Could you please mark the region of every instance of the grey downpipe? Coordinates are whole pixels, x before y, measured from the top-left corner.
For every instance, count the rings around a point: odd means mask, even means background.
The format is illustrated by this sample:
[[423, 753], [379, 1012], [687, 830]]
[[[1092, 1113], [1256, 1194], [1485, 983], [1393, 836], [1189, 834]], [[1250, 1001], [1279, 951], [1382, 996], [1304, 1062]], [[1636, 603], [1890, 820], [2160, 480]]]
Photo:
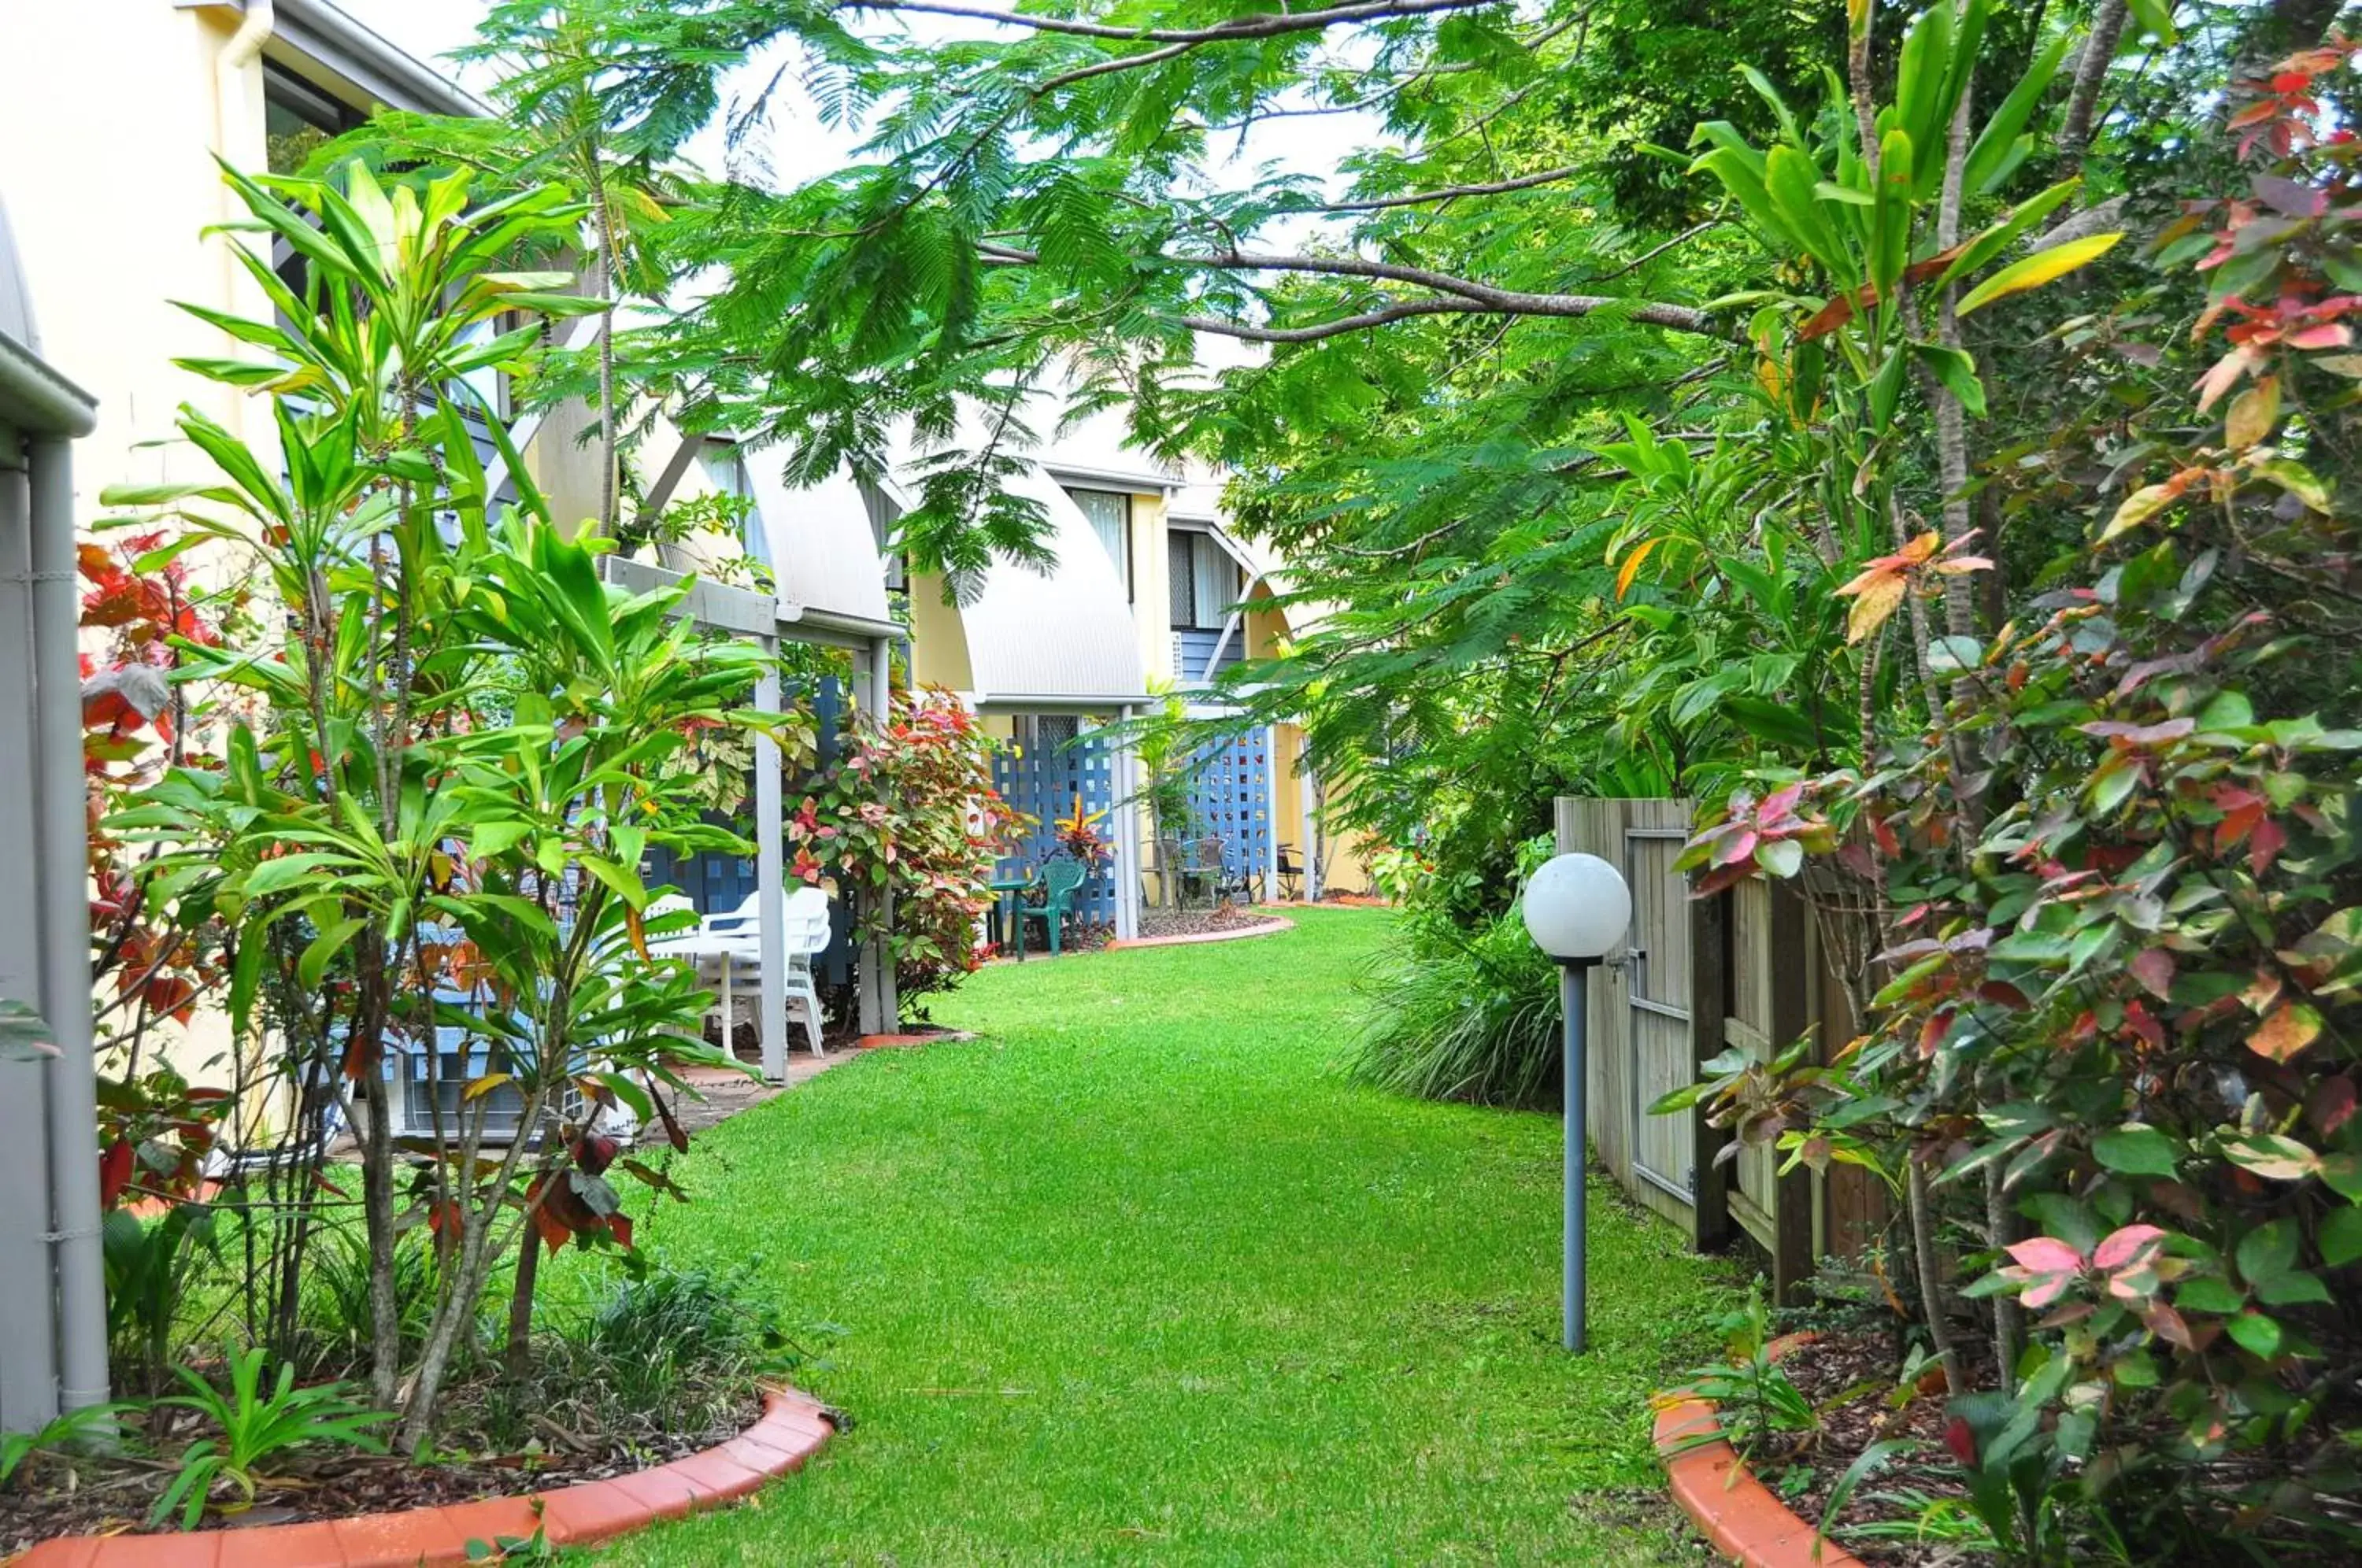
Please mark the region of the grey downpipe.
[[[0, 992], [47, 1016], [39, 914], [31, 869], [39, 860], [32, 758], [38, 751], [30, 601], [30, 493], [26, 469], [0, 447], [0, 864], [13, 878], [0, 893]], [[0, 1058], [0, 1184], [16, 1200], [0, 1207], [0, 1428], [19, 1432], [35, 1431], [56, 1416], [58, 1386], [50, 1242], [53, 1211], [45, 1192], [50, 1175], [42, 1060]]]
[[39, 878], [40, 985], [44, 1015], [60, 1055], [46, 1065], [53, 1243], [56, 1270], [61, 1409], [70, 1410], [105, 1402], [109, 1395], [106, 1309], [96, 1152], [95, 1076], [86, 878], [88, 846], [78, 654], [76, 539], [70, 445], [61, 439], [30, 443], [32, 624], [36, 669], [45, 673], [37, 689], [34, 753], [39, 771], [36, 792]]

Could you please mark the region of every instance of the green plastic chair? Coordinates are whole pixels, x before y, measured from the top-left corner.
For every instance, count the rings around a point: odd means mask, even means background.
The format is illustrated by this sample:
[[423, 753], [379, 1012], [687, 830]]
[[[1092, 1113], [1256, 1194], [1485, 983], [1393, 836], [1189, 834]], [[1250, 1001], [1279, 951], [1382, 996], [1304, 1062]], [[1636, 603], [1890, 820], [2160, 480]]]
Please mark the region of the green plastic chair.
[[1062, 919], [1073, 911], [1075, 896], [1089, 875], [1087, 867], [1073, 858], [1059, 857], [1046, 861], [1043, 868], [1043, 903], [1037, 905], [1020, 904], [1017, 911], [1016, 955], [1021, 962], [1025, 955], [1025, 935], [1028, 920], [1042, 918], [1045, 922], [1048, 948], [1054, 958], [1062, 953]]

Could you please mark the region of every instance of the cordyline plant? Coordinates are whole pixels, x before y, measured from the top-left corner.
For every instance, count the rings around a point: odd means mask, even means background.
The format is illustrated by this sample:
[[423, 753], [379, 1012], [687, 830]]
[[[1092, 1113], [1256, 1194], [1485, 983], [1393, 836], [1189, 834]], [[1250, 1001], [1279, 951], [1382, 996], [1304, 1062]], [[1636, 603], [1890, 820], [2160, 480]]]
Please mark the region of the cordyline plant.
[[[558, 1117], [570, 1093], [660, 1116], [651, 1092], [686, 1061], [715, 1059], [694, 1036], [703, 1004], [690, 975], [648, 956], [638, 862], [650, 843], [687, 851], [737, 845], [666, 791], [661, 766], [696, 724], [759, 722], [731, 707], [755, 685], [762, 657], [749, 646], [701, 640], [674, 614], [679, 589], [630, 597], [602, 583], [591, 549], [561, 536], [469, 374], [524, 369], [544, 317], [590, 309], [563, 273], [501, 271], [503, 259], [569, 232], [581, 214], [549, 189], [469, 209], [465, 175], [388, 190], [356, 164], [337, 182], [226, 176], [253, 215], [245, 227], [301, 258], [300, 291], [271, 270], [267, 243], [238, 255], [277, 311], [274, 324], [196, 310], [260, 358], [185, 362], [197, 372], [269, 395], [279, 451], [268, 458], [193, 411], [180, 427], [218, 470], [211, 480], [112, 491], [111, 504], [172, 508], [191, 527], [253, 555], [277, 604], [249, 642], [180, 641], [176, 677], [241, 690], [248, 711], [225, 715], [223, 756], [174, 768], [111, 822], [110, 832], [160, 847], [141, 878], [145, 899], [187, 928], [217, 922], [228, 957], [224, 1003], [237, 1041], [272, 1043], [304, 1136], [342, 1105], [359, 1132], [376, 1352], [370, 1389], [411, 1452], [428, 1436], [445, 1378], [471, 1346], [479, 1300], [498, 1253], [529, 1228], [628, 1242], [597, 1139]], [[393, 1264], [399, 1230], [431, 1225], [441, 1265], [420, 1364], [405, 1369]], [[386, 1083], [407, 1052], [424, 1052], [430, 1105], [445, 1073], [469, 1074], [405, 1176]], [[479, 438], [502, 450], [519, 502], [497, 507], [477, 453]], [[493, 1090], [513, 1090], [528, 1138], [486, 1139]], [[309, 1223], [310, 1187], [302, 1186], [281, 1226]]]
[[[2209, 291], [2192, 334], [2210, 359], [2189, 401], [2137, 409], [2104, 452], [2127, 492], [2092, 511], [2096, 576], [2036, 599], [2032, 616], [1956, 649], [1937, 672], [1932, 722], [1882, 750], [1864, 776], [1842, 771], [1738, 802], [1692, 849], [1715, 875], [1798, 875], [1804, 850], [1843, 860], [1882, 889], [1884, 941], [1866, 1034], [1835, 1067], [1794, 1052], [1767, 1067], [1727, 1060], [1709, 1093], [1743, 1136], [1777, 1140], [1796, 1160], [1854, 1156], [1951, 1191], [1969, 1185], [1984, 1245], [1957, 1261], [1969, 1297], [1992, 1299], [1997, 1385], [1955, 1397], [1949, 1436], [1981, 1528], [2014, 1559], [2049, 1562], [2351, 1550], [2362, 1535], [2362, 1338], [2350, 1308], [2362, 1265], [2362, 1121], [2356, 1118], [2362, 999], [2362, 846], [2353, 812], [2360, 730], [2327, 669], [2347, 669], [2362, 632], [2351, 580], [2356, 527], [2323, 471], [2350, 448], [2362, 277], [2362, 146], [2322, 108], [2362, 48], [2339, 43], [2282, 61], [2228, 120], [2248, 165], [2237, 195], [2189, 205], [2156, 241], [2161, 265], [2194, 262]], [[1930, 590], [1927, 558], [1891, 564], [1904, 581], [1886, 615]], [[1931, 1324], [1941, 1334], [1943, 1260], [1926, 1257]]]
[[897, 690], [885, 723], [866, 723], [855, 732], [844, 756], [790, 815], [791, 874], [812, 885], [832, 873], [860, 894], [860, 938], [879, 943], [896, 970], [897, 995], [903, 1000], [951, 988], [982, 962], [976, 932], [991, 899], [987, 885], [1018, 816], [991, 784], [992, 742], [955, 695], [937, 688], [917, 692]]

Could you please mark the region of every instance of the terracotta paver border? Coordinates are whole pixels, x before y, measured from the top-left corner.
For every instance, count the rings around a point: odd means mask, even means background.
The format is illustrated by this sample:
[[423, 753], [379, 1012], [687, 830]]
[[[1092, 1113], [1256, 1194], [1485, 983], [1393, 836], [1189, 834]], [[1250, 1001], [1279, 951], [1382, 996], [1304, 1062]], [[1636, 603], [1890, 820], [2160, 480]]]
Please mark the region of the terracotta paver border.
[[1126, 950], [1226, 942], [1276, 934], [1294, 928], [1295, 922], [1284, 917], [1271, 917], [1252, 924], [1204, 932], [1113, 940], [1106, 944], [1106, 950]]
[[333, 1520], [194, 1533], [62, 1537], [40, 1543], [13, 1562], [12, 1568], [441, 1568], [466, 1563], [469, 1542], [529, 1539], [538, 1528], [552, 1545], [583, 1545], [736, 1500], [800, 1467], [831, 1438], [835, 1429], [822, 1405], [797, 1389], [766, 1390], [764, 1415], [736, 1439], [650, 1470], [520, 1496]]
[[[1660, 1396], [1654, 1429], [1654, 1444], [1667, 1469], [1672, 1496], [1719, 1553], [1743, 1568], [1865, 1568], [1859, 1559], [1829, 1540], [1816, 1540], [1816, 1531], [1755, 1477], [1721, 1437], [1716, 1405], [1694, 1395]], [[1772, 1346], [1775, 1357], [1802, 1341], [1801, 1336]]]

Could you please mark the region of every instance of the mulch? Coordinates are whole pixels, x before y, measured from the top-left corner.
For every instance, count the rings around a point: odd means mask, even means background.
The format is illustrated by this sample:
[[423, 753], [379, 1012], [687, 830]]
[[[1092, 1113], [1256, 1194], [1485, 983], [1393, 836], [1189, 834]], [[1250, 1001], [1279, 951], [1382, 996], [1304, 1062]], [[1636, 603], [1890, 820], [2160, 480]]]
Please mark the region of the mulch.
[[[209, 1531], [341, 1518], [518, 1496], [606, 1479], [680, 1459], [734, 1438], [761, 1417], [762, 1399], [750, 1390], [738, 1415], [704, 1431], [635, 1435], [631, 1443], [552, 1426], [546, 1447], [447, 1463], [417, 1464], [396, 1457], [344, 1451], [290, 1457], [283, 1473], [260, 1487], [254, 1507], [231, 1516], [209, 1510], [198, 1529]], [[0, 1556], [10, 1556], [46, 1540], [64, 1535], [147, 1533], [149, 1511], [178, 1471], [171, 1462], [128, 1458], [75, 1459], [71, 1470], [59, 1458], [39, 1458], [30, 1485], [20, 1477], [0, 1495]], [[164, 1445], [171, 1450], [198, 1434], [189, 1431]], [[177, 1519], [160, 1532], [177, 1530]]]
[[1261, 908], [1224, 902], [1209, 909], [1199, 908], [1179, 909], [1144, 908], [1140, 912], [1139, 935], [1143, 938], [1198, 934], [1265, 923], [1273, 915]]
[[1900, 1394], [1893, 1340], [1881, 1329], [1854, 1329], [1823, 1334], [1791, 1349], [1779, 1364], [1797, 1388], [1822, 1411], [1821, 1426], [1785, 1459], [1757, 1461], [1757, 1476], [1806, 1522], [1823, 1519], [1829, 1494], [1858, 1456], [1874, 1442], [1901, 1438], [1915, 1444], [1856, 1488], [1840, 1518], [1830, 1522], [1832, 1538], [1863, 1562], [1882, 1568], [1949, 1568], [1981, 1560], [1942, 1543], [1859, 1538], [1848, 1526], [1915, 1518], [1915, 1507], [1887, 1499], [1898, 1491], [1934, 1496], [1964, 1495], [1962, 1476], [1943, 1442], [1946, 1395], [1939, 1376], [1905, 1396]]

